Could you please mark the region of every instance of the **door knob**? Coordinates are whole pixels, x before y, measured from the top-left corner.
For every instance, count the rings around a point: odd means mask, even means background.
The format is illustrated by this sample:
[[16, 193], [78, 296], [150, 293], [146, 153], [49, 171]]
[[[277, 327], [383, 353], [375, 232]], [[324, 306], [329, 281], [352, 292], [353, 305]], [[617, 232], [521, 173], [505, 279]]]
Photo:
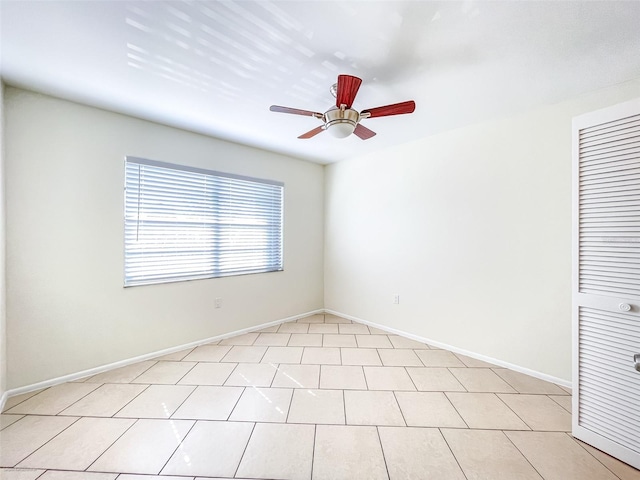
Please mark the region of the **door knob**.
[[631, 305], [627, 303], [620, 303], [618, 306], [619, 310], [623, 311], [624, 312], [629, 312], [631, 309]]
[[640, 354], [635, 354], [634, 357], [634, 365], [636, 370], [639, 371], [640, 371]]

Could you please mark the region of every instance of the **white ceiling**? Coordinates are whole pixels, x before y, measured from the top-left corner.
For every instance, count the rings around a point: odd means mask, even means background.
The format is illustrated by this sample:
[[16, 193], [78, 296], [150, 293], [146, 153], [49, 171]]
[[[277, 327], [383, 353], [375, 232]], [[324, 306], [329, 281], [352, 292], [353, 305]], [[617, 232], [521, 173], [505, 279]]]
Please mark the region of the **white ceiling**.
[[[484, 120], [510, 114], [541, 104], [557, 102], [577, 94], [640, 77], [640, 1], [445, 1], [191, 1], [0, 1], [2, 72], [5, 83], [322, 163], [329, 163]], [[414, 99], [417, 105], [415, 114], [363, 120], [363, 124], [379, 134], [366, 142], [357, 138], [337, 139], [325, 132], [307, 141], [295, 137], [321, 124], [316, 118], [268, 112], [271, 104], [324, 112], [335, 102], [328, 90], [341, 72], [361, 77], [364, 81], [353, 107], [358, 110]]]

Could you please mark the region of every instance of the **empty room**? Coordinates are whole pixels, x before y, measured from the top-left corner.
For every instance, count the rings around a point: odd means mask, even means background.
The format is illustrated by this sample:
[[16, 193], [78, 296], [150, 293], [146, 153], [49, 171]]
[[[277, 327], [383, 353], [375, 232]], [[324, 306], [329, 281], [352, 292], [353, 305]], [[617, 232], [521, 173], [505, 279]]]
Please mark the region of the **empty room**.
[[0, 0], [0, 480], [640, 480], [640, 1], [47, 0]]

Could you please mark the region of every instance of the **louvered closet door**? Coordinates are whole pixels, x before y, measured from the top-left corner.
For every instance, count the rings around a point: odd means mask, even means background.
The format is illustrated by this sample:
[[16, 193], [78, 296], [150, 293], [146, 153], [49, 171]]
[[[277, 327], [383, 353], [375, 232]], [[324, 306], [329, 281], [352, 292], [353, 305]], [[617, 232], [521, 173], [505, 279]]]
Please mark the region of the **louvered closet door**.
[[640, 469], [640, 370], [640, 331], [640, 99], [574, 119], [574, 329], [573, 434], [578, 438]]

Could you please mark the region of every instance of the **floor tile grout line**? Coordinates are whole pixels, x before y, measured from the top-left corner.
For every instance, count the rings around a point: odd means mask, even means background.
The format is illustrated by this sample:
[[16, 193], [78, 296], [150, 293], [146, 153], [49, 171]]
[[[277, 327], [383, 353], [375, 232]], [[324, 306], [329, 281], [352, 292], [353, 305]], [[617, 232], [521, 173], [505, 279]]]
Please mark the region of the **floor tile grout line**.
[[[414, 393], [433, 393], [474, 394], [495, 395], [497, 392], [468, 392], [456, 390], [421, 390], [409, 389], [387, 388], [374, 389], [356, 388], [346, 388], [346, 390], [353, 391], [392, 391]], [[179, 385], [165, 384], [151, 384], [147, 386], [178, 386], [195, 387], [199, 386], [228, 388], [253, 386], [248, 384], [238, 385], [198, 384], [183, 384]], [[68, 414], [56, 414], [25, 413], [17, 414], [6, 414], [9, 415], [53, 417], [57, 416], [64, 417], [74, 417], [80, 415]], [[303, 390], [310, 389], [317, 389], [312, 387], [270, 386], [255, 386], [258, 388], [283, 389], [299, 389]], [[315, 366], [340, 367], [340, 365], [328, 364], [330, 365], [320, 364], [280, 364], [286, 366]], [[380, 368], [377, 366], [347, 365], [344, 367], [363, 368]], [[335, 387], [316, 388], [321, 390], [339, 390], [345, 388]], [[94, 418], [113, 418], [111, 417], [96, 415], [82, 415], [82, 416]], [[502, 395], [514, 395], [516, 394], [498, 393]], [[559, 431], [557, 430], [540, 430], [543, 431]], [[255, 365], [267, 365], [265, 364], [252, 364]], [[404, 367], [393, 367], [396, 368], [406, 368]], [[143, 384], [135, 384], [143, 386]]]
[[[502, 367], [491, 367], [491, 370], [493, 370], [495, 374], [499, 376], [501, 378], [514, 389], [517, 393], [522, 394], [527, 394], [527, 392], [522, 391], [519, 389], [507, 379], [501, 376], [498, 372], [498, 370], [509, 370], [509, 369]], [[525, 375], [527, 374], [523, 374], [521, 375]], [[552, 382], [548, 382], [546, 383], [550, 383]], [[543, 394], [545, 393], [541, 393], [539, 394]], [[518, 373], [520, 372], [515, 372]]]
[[[10, 413], [9, 411], [17, 407], [21, 404], [33, 398], [49, 389], [54, 387], [48, 387], [34, 395], [0, 413], [2, 414], [17, 415], [33, 415], [52, 416], [56, 416], [61, 414], [65, 410], [72, 405], [76, 403], [95, 391], [104, 384], [97, 384], [97, 386], [87, 393], [55, 413], [48, 414], [32, 413], [26, 413], [16, 412]], [[76, 382], [65, 382], [63, 385]], [[70, 416], [76, 416], [74, 415], [67, 415]]]
[[291, 389], [291, 396], [288, 403], [286, 418], [285, 418], [284, 422], [277, 422], [275, 423], [280, 423], [289, 424], [288, 420], [291, 412], [291, 407], [293, 403], [293, 398], [295, 394], [296, 390], [297, 389]]
[[[179, 361], [184, 361], [185, 358], [194, 351], [197, 347], [195, 347], [187, 350], [189, 351], [183, 356], [182, 357]], [[217, 344], [215, 345], [210, 345], [213, 346], [217, 346]], [[204, 344], [207, 345], [209, 344]]]
[[[261, 363], [264, 358], [265, 357], [269, 347], [267, 347], [260, 358], [260, 360], [256, 363]], [[248, 362], [242, 362], [245, 363], [250, 363]], [[239, 361], [238, 363], [240, 363]]]
[[2, 413], [1, 415], [17, 416], [21, 416], [20, 417], [10, 424], [9, 424], [2, 428], [0, 428], [0, 431], [2, 431], [18, 422], [19, 421], [27, 415], [25, 414], [8, 414]]
[[[232, 347], [233, 346], [227, 345], [202, 345], [199, 347], [194, 348], [192, 352], [185, 356], [180, 362], [193, 362], [193, 361], [201, 363], [221, 363], [223, 358], [228, 354]], [[201, 359], [196, 358], [194, 359], [187, 358], [192, 355], [196, 350], [203, 347], [215, 347], [218, 349], [226, 349], [222, 355], [218, 358], [214, 360], [210, 360], [210, 359], [206, 357]]]
[[179, 420], [172, 417], [193, 394], [197, 389], [200, 385], [179, 385], [182, 386], [188, 386], [193, 387], [191, 391], [177, 407], [173, 410], [169, 416], [170, 417], [166, 417], [167, 420]]
[[408, 427], [409, 427], [408, 422], [407, 422], [403, 411], [398, 400], [396, 395], [396, 391], [392, 391], [396, 404], [401, 414], [405, 425], [403, 426]]
[[360, 367], [362, 371], [365, 382], [365, 386], [367, 391], [369, 391], [368, 381], [367, 380], [365, 371], [363, 366], [360, 366]]
[[428, 366], [419, 354], [420, 353], [416, 350], [418, 349], [413, 349], [414, 352], [422, 364], [423, 366], [428, 368]]
[[[236, 400], [227, 417], [224, 421], [227, 422], [231, 421], [230, 419], [233, 413], [237, 407], [241, 399], [245, 393], [248, 387], [239, 387], [242, 388], [242, 391]], [[238, 387], [233, 387], [236, 388]]]
[[444, 367], [453, 377], [464, 390], [465, 392], [470, 393], [490, 393], [488, 392], [472, 392], [467, 389], [467, 388], [460, 380], [451, 370], [451, 367]]
[[532, 431], [536, 431], [532, 426], [527, 423], [517, 412], [513, 409], [502, 399], [498, 393], [493, 393], [499, 400], [501, 402], [511, 411]]
[[[144, 374], [153, 367], [158, 364], [158, 361], [156, 361], [150, 360], [154, 363], [147, 368], [139, 374], [126, 383], [132, 384], [137, 378]], [[95, 376], [99, 375], [101, 374], [98, 374], [93, 376], [86, 380], [89, 380]], [[137, 363], [135, 363], [131, 365], [135, 365]], [[107, 373], [108, 371], [107, 372], [103, 372], [103, 373]], [[143, 362], [138, 362], [141, 363]], [[125, 368], [127, 367], [122, 367]]]
[[[240, 363], [241, 362], [236, 362], [235, 365], [229, 374], [225, 379], [223, 383], [219, 386], [228, 386], [226, 383], [236, 370], [237, 370]], [[229, 363], [231, 363], [230, 361]]]
[[382, 358], [379, 351], [380, 350], [379, 348], [375, 348], [375, 350], [379, 360], [380, 360], [380, 364], [383, 366], [386, 366], [382, 360]]
[[227, 349], [224, 354], [223, 353], [219, 360], [216, 361], [216, 363], [224, 363], [223, 360], [229, 353], [233, 349], [234, 345], [223, 345], [219, 344], [215, 346], [225, 349]]
[[[208, 344], [203, 344], [205, 345], [201, 345], [198, 347], [193, 347], [189, 349], [187, 349], [188, 351], [181, 358], [177, 359], [165, 359], [161, 358], [170, 355], [174, 355], [177, 353], [181, 353], [183, 352], [178, 352], [171, 354], [161, 355], [152, 360], [156, 361], [157, 362], [168, 362], [172, 361], [177, 362], [182, 362], [186, 360], [183, 360], [197, 348], [204, 346], [211, 346]], [[215, 345], [210, 345], [213, 346]]]
[[310, 480], [313, 479], [313, 470], [315, 462], [315, 450], [317, 434], [317, 424], [314, 424], [314, 432], [312, 448], [311, 470], [310, 476]]
[[173, 384], [177, 386], [180, 381], [189, 373], [201, 362], [194, 362], [194, 364]]
[[253, 426], [250, 434], [248, 438], [237, 466], [234, 473], [231, 478], [235, 478], [241, 465], [247, 450], [248, 446], [255, 431], [258, 422], [253, 422]]
[[468, 480], [468, 477], [465, 471], [462, 467], [459, 461], [450, 445], [442, 431], [442, 427], [437, 428], [437, 429], [441, 437], [444, 441], [457, 464], [464, 478]]
[[[122, 417], [117, 417], [115, 416], [119, 413], [136, 399], [141, 395], [148, 390], [151, 385], [152, 384], [147, 384], [141, 391], [128, 401], [119, 409], [112, 415], [107, 418], [120, 418]], [[143, 384], [134, 384], [137, 385], [145, 385]], [[126, 384], [129, 385], [135, 385], [133, 384]]]
[[[84, 395], [71, 403], [57, 412], [52, 415], [55, 416], [59, 415], [65, 410], [78, 402], [97, 390], [103, 386], [105, 384], [97, 384], [97, 386], [90, 391], [88, 392]], [[69, 382], [67, 383], [71, 383], [73, 382]]]
[[[596, 457], [590, 451], [586, 449], [582, 443], [580, 442], [568, 432], [562, 432], [568, 435], [570, 439], [574, 441], [578, 446], [588, 453], [588, 454], [602, 465], [617, 478], [621, 480], [623, 479], [614, 472], [605, 464]], [[594, 448], [596, 447], [591, 447]], [[614, 458], [616, 457], [611, 457]]]
[[509, 436], [506, 431], [502, 430], [500, 430], [503, 434], [514, 447], [526, 461], [543, 480], [544, 480], [544, 476], [542, 474], [535, 466], [531, 461], [524, 453]]
[[[401, 367], [404, 368], [405, 372], [409, 378], [414, 387], [416, 392], [418, 392], [420, 391], [417, 386], [413, 378], [407, 368], [408, 367]], [[420, 368], [419, 366], [418, 368]]]
[[[541, 433], [566, 434], [571, 436], [570, 432], [554, 430], [532, 430], [520, 428], [514, 428], [506, 429], [482, 427], [482, 428], [457, 427], [453, 426], [430, 426], [412, 425], [411, 428], [423, 428], [428, 429], [439, 428], [443, 428], [465, 430], [488, 430], [495, 431], [502, 430], [510, 432]], [[132, 420], [175, 421], [179, 420], [209, 422], [223, 422], [226, 420], [193, 417], [189, 418], [168, 418], [146, 417], [119, 417], [115, 418], [107, 417], [85, 416], [78, 418], [85, 418], [111, 420]], [[392, 393], [393, 391], [344, 390], [344, 392], [367, 392]], [[256, 420], [227, 420], [232, 423], [251, 423]], [[399, 391], [396, 393], [442, 393], [440, 392], [425, 392]], [[310, 390], [308, 389], [302, 389], [282, 388], [279, 390]], [[260, 423], [286, 423], [281, 421], [274, 421], [266, 422], [260, 421]], [[317, 423], [320, 425], [343, 425], [334, 423]], [[314, 422], [291, 422], [302, 424], [314, 424]], [[337, 391], [342, 390], [335, 388], [325, 390]], [[380, 424], [380, 426], [394, 426], [392, 425], [386, 425]], [[244, 388], [242, 387], [232, 387], [235, 388]], [[10, 467], [0, 467], [3, 468], [12, 468]], [[246, 388], [254, 388], [252, 387], [243, 387]]]
[[[270, 364], [271, 366], [275, 365], [275, 371], [273, 377], [272, 377], [268, 387], [265, 388], [275, 388], [273, 387], [272, 386], [274, 381], [277, 375], [280, 370], [280, 364]], [[256, 387], [259, 388], [261, 387]]]
[[[544, 396], [546, 396], [552, 400], [554, 402], [561, 407], [567, 412], [570, 414], [572, 414], [572, 412], [564, 406], [559, 403], [558, 401], [551, 397], [555, 394], [547, 394]], [[563, 397], [565, 396], [563, 395], [562, 395]], [[570, 396], [569, 398], [571, 398]]]
[[375, 426], [377, 436], [381, 450], [383, 460], [385, 467], [385, 468], [387, 475], [387, 479], [390, 479], [391, 477], [389, 472], [389, 468], [387, 462], [386, 455], [385, 455], [383, 443], [382, 443], [379, 429], [380, 427], [379, 426]]
[[[137, 418], [131, 423], [131, 425], [124, 430], [121, 435], [120, 435], [95, 458], [83, 471], [88, 472], [91, 467], [120, 439], [130, 430], [138, 423], [142, 420]], [[120, 472], [114, 472], [118, 475], [120, 475]], [[111, 471], [106, 473], [112, 473]]]
[[181, 448], [185, 440], [191, 432], [195, 427], [198, 421], [193, 421], [193, 423], [181, 439], [176, 447], [167, 458], [167, 459], [159, 470], [155, 475], [161, 476], [161, 473], [173, 457], [177, 451]]
[[[66, 427], [32, 451], [18, 461], [11, 467], [6, 468], [16, 468], [19, 464], [42, 448], [50, 442], [79, 421], [83, 417], [78, 417]], [[22, 421], [22, 419], [14, 423], [14, 425]], [[26, 414], [24, 418], [29, 417]], [[53, 417], [57, 415], [49, 415]]]
[[[39, 391], [37, 391], [28, 397], [14, 405], [13, 404], [10, 408], [5, 405], [4, 409], [1, 413], [1, 414], [5, 414], [9, 411], [25, 402], [30, 399], [44, 392], [53, 387], [47, 387]], [[8, 397], [7, 402], [9, 399]], [[27, 392], [30, 393], [32, 392]]]
[[[448, 396], [446, 391], [442, 391], [441, 393], [443, 394], [445, 398], [448, 402], [451, 405], [465, 425], [466, 429], [470, 429], [471, 431], [471, 428], [467, 422], [458, 409]], [[448, 392], [451, 393], [457, 393], [455, 392]], [[458, 392], [461, 393], [465, 393], [463, 392]]]
[[343, 388], [342, 391], [343, 404], [344, 420], [344, 424], [345, 426], [348, 425], [347, 419], [346, 408], [346, 398], [345, 391]]

